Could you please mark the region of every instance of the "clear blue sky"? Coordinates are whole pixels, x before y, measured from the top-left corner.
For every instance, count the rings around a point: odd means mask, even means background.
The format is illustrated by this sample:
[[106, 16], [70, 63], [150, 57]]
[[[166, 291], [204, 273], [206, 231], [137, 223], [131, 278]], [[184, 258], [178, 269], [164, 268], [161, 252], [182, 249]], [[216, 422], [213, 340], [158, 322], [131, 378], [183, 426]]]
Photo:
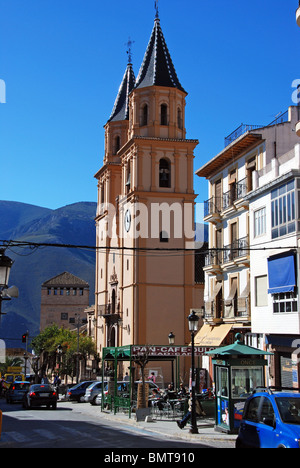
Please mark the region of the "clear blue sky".
[[[127, 64], [126, 45], [129, 35], [133, 41], [133, 66], [137, 76], [150, 36], [154, 21], [154, 0], [0, 0], [0, 78], [6, 82], [6, 104], [0, 104], [0, 145], [1, 163], [0, 200], [18, 201], [50, 208], [56, 208], [80, 201], [97, 201], [96, 181], [93, 176], [102, 166], [104, 147], [104, 125], [109, 118], [119, 86]], [[159, 0], [161, 24], [180, 81], [189, 94], [187, 100], [187, 138], [200, 139], [195, 154], [195, 171], [223, 149], [225, 137], [242, 123], [255, 124], [269, 124], [280, 111], [284, 112], [292, 103], [292, 81], [300, 78], [300, 30], [294, 21], [298, 0], [254, 0], [247, 2], [238, 0]], [[195, 178], [195, 190], [199, 195], [199, 203], [207, 198], [207, 181]]]

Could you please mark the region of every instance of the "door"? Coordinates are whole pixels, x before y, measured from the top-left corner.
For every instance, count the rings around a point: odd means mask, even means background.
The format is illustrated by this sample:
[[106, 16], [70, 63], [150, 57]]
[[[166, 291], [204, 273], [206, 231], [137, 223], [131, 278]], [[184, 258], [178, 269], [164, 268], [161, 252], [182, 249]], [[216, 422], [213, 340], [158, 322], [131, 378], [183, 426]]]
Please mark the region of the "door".
[[216, 210], [217, 212], [221, 212], [222, 208], [222, 181], [220, 180], [215, 183], [215, 204]]
[[239, 436], [242, 442], [243, 446], [256, 448], [260, 448], [260, 443], [258, 427], [260, 406], [262, 402], [262, 397], [258, 396], [253, 398], [246, 403], [245, 414], [244, 412], [243, 420], [240, 426]]
[[[257, 429], [260, 441], [260, 448], [276, 448], [278, 436], [275, 429], [276, 425], [276, 418], [274, 409], [272, 403], [268, 397], [263, 397], [263, 399], [259, 416], [259, 423]], [[271, 425], [273, 421], [274, 426]]]
[[217, 377], [217, 425], [225, 427], [229, 430], [231, 421], [230, 420], [229, 394], [229, 369], [225, 367], [216, 367]]

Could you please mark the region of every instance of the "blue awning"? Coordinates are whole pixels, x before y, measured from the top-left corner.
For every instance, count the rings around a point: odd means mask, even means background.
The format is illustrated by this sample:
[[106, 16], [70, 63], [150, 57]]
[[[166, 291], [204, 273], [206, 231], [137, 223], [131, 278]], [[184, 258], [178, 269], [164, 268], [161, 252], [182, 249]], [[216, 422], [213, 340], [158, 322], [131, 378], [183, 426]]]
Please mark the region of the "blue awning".
[[289, 252], [288, 254], [284, 254], [279, 256], [270, 257], [268, 260], [269, 286], [268, 293], [271, 294], [291, 292], [294, 292], [296, 285], [295, 256], [293, 252]]

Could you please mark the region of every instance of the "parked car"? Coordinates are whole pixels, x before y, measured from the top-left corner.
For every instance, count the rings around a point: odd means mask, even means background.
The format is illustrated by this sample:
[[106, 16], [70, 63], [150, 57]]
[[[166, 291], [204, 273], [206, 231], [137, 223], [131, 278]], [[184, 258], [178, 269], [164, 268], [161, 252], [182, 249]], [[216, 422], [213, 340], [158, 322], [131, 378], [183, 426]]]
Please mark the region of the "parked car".
[[269, 390], [255, 393], [246, 400], [243, 416], [236, 444], [236, 448], [300, 448], [300, 394], [291, 392]]
[[[87, 388], [85, 393], [84, 400], [85, 402], [89, 402], [90, 404], [94, 406], [95, 405], [95, 401], [98, 395], [98, 394], [102, 392], [102, 382], [94, 382]], [[105, 381], [104, 384], [105, 387], [107, 385], [107, 381]]]
[[83, 382], [78, 384], [68, 390], [67, 395], [67, 399], [71, 401], [76, 401], [78, 402], [83, 401], [85, 394], [87, 388], [92, 384], [98, 382], [96, 381], [85, 381]]
[[47, 384], [37, 385], [30, 385], [29, 389], [24, 396], [23, 401], [23, 408], [27, 409], [35, 407], [46, 406], [49, 408], [56, 409], [57, 407], [57, 394], [52, 386]]
[[7, 390], [6, 395], [6, 400], [8, 404], [11, 404], [15, 402], [22, 402], [25, 394], [28, 392], [30, 386], [30, 382], [24, 381], [15, 381], [17, 382], [13, 382], [9, 389]]

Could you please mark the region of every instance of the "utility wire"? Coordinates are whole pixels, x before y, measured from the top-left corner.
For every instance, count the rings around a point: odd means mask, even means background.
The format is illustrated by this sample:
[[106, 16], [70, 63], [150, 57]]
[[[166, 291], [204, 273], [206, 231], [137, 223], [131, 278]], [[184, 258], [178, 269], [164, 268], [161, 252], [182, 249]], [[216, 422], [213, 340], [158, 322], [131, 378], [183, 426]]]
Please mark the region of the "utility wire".
[[197, 247], [191, 248], [166, 248], [136, 247], [114, 246], [100, 246], [80, 245], [70, 244], [48, 243], [37, 243], [24, 241], [6, 240], [0, 240], [4, 247], [10, 249], [18, 247], [19, 248], [28, 248], [35, 249], [48, 247], [55, 248], [63, 248], [87, 250], [98, 251], [104, 251], [117, 252], [122, 251], [146, 253], [150, 252], [159, 254], [162, 253], [188, 253], [192, 254], [196, 252], [199, 255], [206, 255], [209, 253], [214, 253], [228, 251], [248, 251], [246, 252], [254, 251], [281, 250], [298, 249], [297, 245], [289, 246], [278, 246], [274, 247], [265, 245], [265, 242], [253, 247], [240, 246], [242, 247], [234, 246], [230, 246], [221, 248], [215, 247], [206, 249], [202, 251]]

